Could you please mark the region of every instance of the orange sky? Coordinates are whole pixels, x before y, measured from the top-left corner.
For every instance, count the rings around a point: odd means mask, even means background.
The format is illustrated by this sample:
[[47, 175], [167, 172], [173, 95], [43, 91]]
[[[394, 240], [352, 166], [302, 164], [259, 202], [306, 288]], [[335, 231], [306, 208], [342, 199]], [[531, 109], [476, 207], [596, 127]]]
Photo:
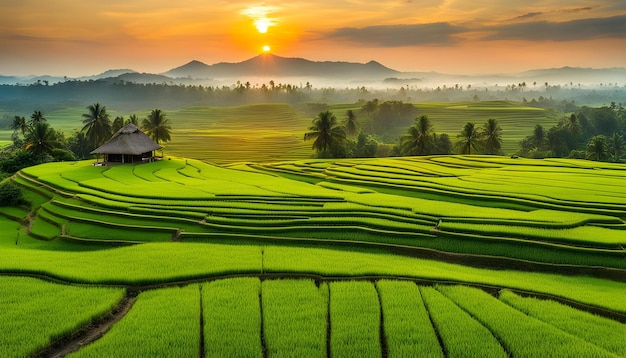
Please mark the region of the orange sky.
[[218, 62], [239, 62], [259, 54], [267, 44], [275, 55], [320, 60], [365, 62], [375, 59], [388, 67], [405, 71], [434, 71], [458, 74], [516, 72], [530, 69], [568, 66], [587, 67], [626, 67], [626, 2], [619, 0], [584, 1], [580, 0], [376, 0], [267, 1], [261, 2], [234, 0], [106, 0], [0, 0], [0, 74], [9, 75], [45, 74], [75, 76], [95, 74], [114, 68], [129, 68], [142, 72], [164, 72], [194, 59], [210, 64]]

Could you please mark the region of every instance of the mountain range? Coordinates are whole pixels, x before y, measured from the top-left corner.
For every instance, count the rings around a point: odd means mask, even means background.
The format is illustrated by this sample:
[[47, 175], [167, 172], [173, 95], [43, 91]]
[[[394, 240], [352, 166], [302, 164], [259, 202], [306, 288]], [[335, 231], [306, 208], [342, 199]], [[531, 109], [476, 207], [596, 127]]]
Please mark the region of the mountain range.
[[27, 84], [40, 83], [44, 85], [70, 80], [91, 81], [101, 80], [146, 83], [221, 84], [231, 84], [238, 80], [245, 81], [262, 78], [266, 81], [284, 78], [297, 78], [301, 81], [313, 81], [325, 83], [345, 83], [361, 85], [397, 85], [421, 83], [450, 83], [507, 84], [524, 82], [528, 83], [573, 84], [591, 84], [612, 83], [616, 85], [626, 85], [626, 68], [614, 68], [600, 69], [569, 67], [533, 70], [519, 73], [484, 75], [453, 75], [434, 72], [403, 72], [392, 69], [374, 61], [363, 63], [323, 61], [313, 61], [301, 58], [288, 58], [266, 53], [238, 63], [230, 63], [222, 62], [211, 65], [195, 60], [160, 74], [141, 73], [131, 69], [121, 69], [109, 70], [97, 75], [74, 78], [47, 76], [0, 76], [0, 84]]

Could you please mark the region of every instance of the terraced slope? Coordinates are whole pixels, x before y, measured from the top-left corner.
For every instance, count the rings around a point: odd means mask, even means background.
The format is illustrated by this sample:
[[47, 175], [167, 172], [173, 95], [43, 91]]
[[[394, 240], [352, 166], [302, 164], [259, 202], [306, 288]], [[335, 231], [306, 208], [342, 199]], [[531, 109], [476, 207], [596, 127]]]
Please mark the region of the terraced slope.
[[48, 164], [23, 170], [13, 180], [39, 198], [32, 214], [31, 235], [48, 240], [57, 238], [95, 242], [124, 243], [179, 241], [208, 242], [242, 240], [257, 242], [315, 242], [322, 245], [346, 244], [407, 250], [425, 255], [429, 252], [460, 253], [473, 260], [486, 262], [493, 258], [506, 258], [549, 264], [625, 269], [626, 192], [621, 189], [626, 173], [625, 167], [581, 161], [548, 161], [472, 156], [435, 157], [329, 161], [300, 161], [218, 167], [194, 160], [170, 160], [136, 166], [92, 167], [89, 162]]

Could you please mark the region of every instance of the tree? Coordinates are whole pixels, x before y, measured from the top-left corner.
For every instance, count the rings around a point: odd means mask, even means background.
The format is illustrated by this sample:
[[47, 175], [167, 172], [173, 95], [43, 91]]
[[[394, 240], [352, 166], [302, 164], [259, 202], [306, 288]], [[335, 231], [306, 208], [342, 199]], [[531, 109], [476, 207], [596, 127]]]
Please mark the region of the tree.
[[75, 132], [73, 136], [69, 137], [67, 142], [68, 142], [67, 146], [74, 154], [77, 158], [81, 159], [85, 159], [89, 157], [91, 149], [89, 141], [84, 132]]
[[80, 131], [86, 131], [86, 135], [91, 144], [94, 149], [103, 144], [111, 136], [111, 125], [108, 113], [106, 111], [106, 107], [98, 103], [85, 107], [88, 109], [88, 113], [82, 115], [84, 127]]
[[125, 121], [125, 125], [130, 124], [132, 124], [136, 126], [139, 126], [139, 119], [135, 114], [131, 114], [128, 119]]
[[37, 123], [44, 122], [46, 121], [46, 119], [43, 115], [41, 111], [34, 111], [30, 118], [30, 123], [29, 123], [31, 126]]
[[435, 149], [433, 153], [433, 154], [437, 154], [441, 155], [446, 154], [450, 154], [452, 151], [453, 146], [449, 137], [448, 134], [444, 133], [440, 135], [433, 133], [433, 137], [435, 145]]
[[359, 132], [359, 125], [357, 121], [356, 115], [355, 115], [353, 110], [347, 110], [346, 114], [346, 118], [344, 122], [345, 131], [348, 136], [352, 137], [358, 134]]
[[540, 124], [536, 124], [536, 125], [533, 131], [533, 137], [534, 146], [539, 149], [543, 146], [545, 139], [545, 133], [544, 129]]
[[304, 134], [304, 141], [313, 140], [312, 149], [316, 150], [319, 154], [325, 155], [329, 154], [335, 156], [344, 144], [346, 140], [346, 135], [344, 129], [338, 124], [335, 116], [329, 110], [324, 112], [320, 112], [313, 120], [308, 132]]
[[123, 126], [124, 128], [124, 118], [121, 116], [117, 116], [114, 120], [111, 127], [111, 132], [114, 133], [118, 132]]
[[474, 123], [468, 121], [464, 126], [461, 132], [457, 137], [459, 140], [454, 147], [458, 148], [460, 154], [472, 154], [472, 148], [476, 154], [478, 151], [481, 137], [479, 132]]
[[57, 140], [57, 134], [46, 122], [38, 122], [29, 128], [29, 129], [25, 137], [26, 144], [24, 149], [36, 155], [40, 155], [40, 160], [43, 161], [45, 154], [52, 154], [53, 149], [57, 148], [60, 146]]
[[607, 141], [605, 136], [601, 135], [596, 135], [590, 139], [587, 145], [587, 149], [586, 151], [587, 155], [587, 159], [597, 161], [601, 161], [607, 159], [609, 154]]
[[12, 122], [11, 123], [11, 127], [10, 127], [14, 132], [15, 137], [19, 131], [24, 136], [26, 132], [28, 127], [25, 117], [21, 116], [14, 116], [14, 118]]
[[496, 155], [501, 153], [502, 140], [501, 137], [501, 128], [495, 119], [492, 118], [487, 120], [487, 121], [483, 127], [483, 130], [481, 134], [484, 140], [484, 154]]
[[427, 115], [423, 115], [415, 119], [414, 124], [409, 127], [408, 134], [402, 137], [400, 143], [400, 150], [403, 155], [424, 155], [431, 154], [434, 146], [433, 136], [431, 136], [432, 130], [432, 125]]
[[[153, 109], [147, 118], [143, 119], [142, 124], [142, 128], [150, 138], [152, 138], [158, 145], [162, 142], [167, 142], [171, 140], [171, 126], [169, 125], [169, 121], [166, 117], [166, 114], [159, 109]], [[162, 154], [163, 157], [163, 151]]]
[[608, 140], [608, 148], [612, 161], [617, 162], [622, 158], [626, 145], [623, 136], [615, 132]]
[[572, 113], [567, 119], [566, 123], [566, 127], [574, 137], [577, 137], [582, 132], [582, 128], [580, 124], [576, 115]]

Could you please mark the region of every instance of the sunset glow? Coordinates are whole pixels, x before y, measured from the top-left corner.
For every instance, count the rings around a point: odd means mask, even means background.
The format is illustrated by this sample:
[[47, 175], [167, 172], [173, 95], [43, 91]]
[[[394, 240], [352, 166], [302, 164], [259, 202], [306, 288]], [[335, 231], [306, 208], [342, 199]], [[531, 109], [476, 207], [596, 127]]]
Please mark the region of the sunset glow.
[[435, 71], [449, 73], [492, 73], [567, 66], [604, 68], [624, 66], [626, 54], [626, 3], [619, 0], [602, 0], [591, 3], [582, 0], [526, 1], [484, 0], [477, 6], [472, 2], [458, 0], [438, 1], [422, 0], [408, 1], [384, 0], [373, 2], [302, 1], [290, 3], [271, 1], [260, 3], [238, 0], [226, 2], [181, 0], [175, 4], [166, 1], [114, 0], [104, 3], [98, 0], [39, 2], [29, 1], [4, 2], [0, 14], [0, 74], [49, 74], [75, 76], [98, 73], [111, 68], [130, 68], [138, 71], [160, 73], [194, 59], [210, 64], [220, 62], [240, 62], [256, 55], [263, 44], [272, 43], [272, 53], [287, 57], [299, 57], [320, 61], [339, 61], [366, 62], [374, 60], [394, 69], [405, 71]]
[[266, 45], [264, 46], [263, 47], [263, 51], [266, 52], [270, 52], [271, 49], [270, 46]]

